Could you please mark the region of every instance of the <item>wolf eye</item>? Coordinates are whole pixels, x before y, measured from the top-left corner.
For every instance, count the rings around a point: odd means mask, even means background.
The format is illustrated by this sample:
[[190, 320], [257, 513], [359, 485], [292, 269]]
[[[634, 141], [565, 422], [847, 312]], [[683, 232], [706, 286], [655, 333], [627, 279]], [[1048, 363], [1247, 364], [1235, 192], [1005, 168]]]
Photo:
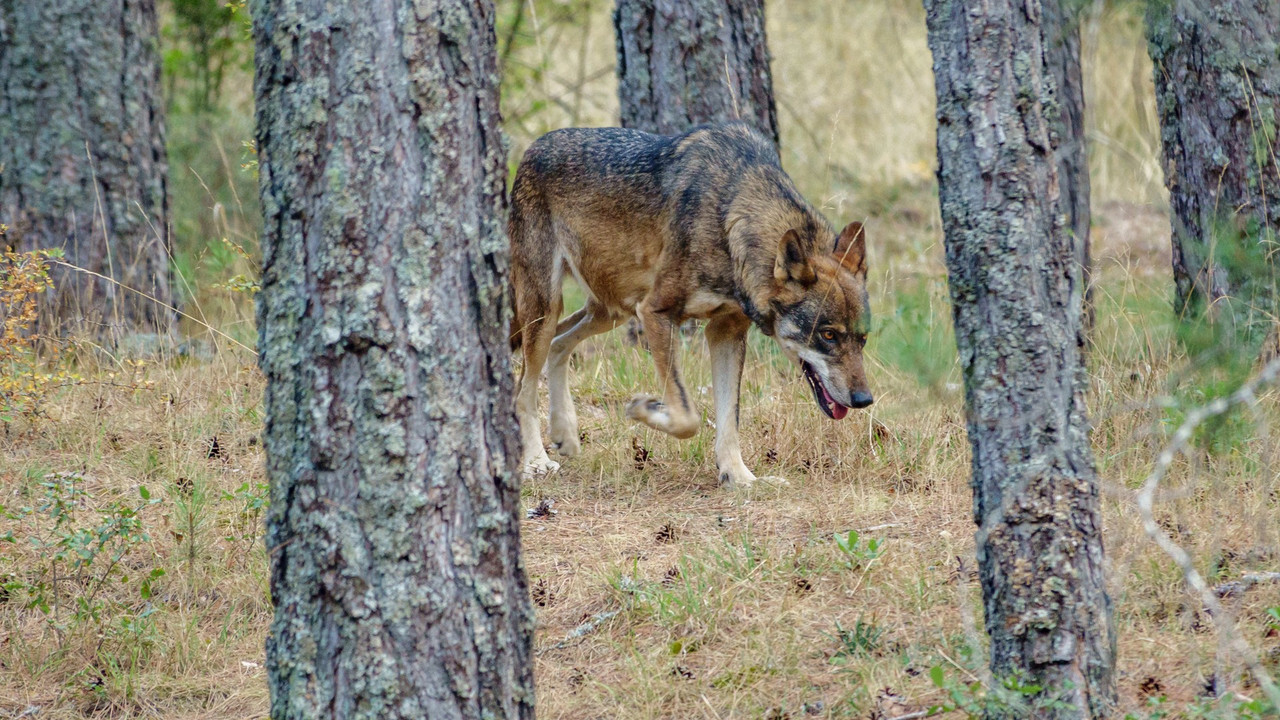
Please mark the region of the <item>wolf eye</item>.
[[823, 329], [819, 334], [821, 338], [825, 341], [829, 342], [833, 342], [836, 338], [836, 331], [829, 329]]

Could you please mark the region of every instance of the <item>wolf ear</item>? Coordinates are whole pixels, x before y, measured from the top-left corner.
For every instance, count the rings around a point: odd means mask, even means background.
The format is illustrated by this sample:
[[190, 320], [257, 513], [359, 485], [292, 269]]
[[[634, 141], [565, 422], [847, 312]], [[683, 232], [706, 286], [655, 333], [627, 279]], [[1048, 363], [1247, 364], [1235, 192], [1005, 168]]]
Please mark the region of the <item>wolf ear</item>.
[[816, 281], [816, 275], [809, 262], [808, 253], [795, 229], [790, 229], [784, 235], [779, 244], [774, 271], [775, 279], [780, 283], [797, 282], [803, 285], [809, 285]]
[[848, 224], [842, 231], [837, 239], [833, 253], [842, 266], [854, 274], [865, 276], [867, 269], [866, 260], [865, 233], [862, 224], [855, 221]]

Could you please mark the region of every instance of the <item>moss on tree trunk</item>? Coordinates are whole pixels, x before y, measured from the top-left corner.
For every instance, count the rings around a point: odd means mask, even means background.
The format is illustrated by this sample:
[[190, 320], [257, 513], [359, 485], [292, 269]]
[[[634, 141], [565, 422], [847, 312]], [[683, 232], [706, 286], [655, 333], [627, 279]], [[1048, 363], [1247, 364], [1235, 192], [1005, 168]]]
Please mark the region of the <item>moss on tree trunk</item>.
[[701, 123], [739, 119], [749, 122], [778, 143], [778, 130], [766, 38], [763, 0], [617, 0], [614, 13], [621, 122], [623, 126], [661, 134], [677, 134]]
[[532, 718], [531, 650], [532, 614], [519, 553], [519, 436], [514, 415], [508, 332], [505, 148], [500, 126], [491, 3], [486, 0], [253, 0], [264, 261], [259, 307], [261, 367], [267, 379], [265, 445], [272, 494], [267, 529], [275, 616], [266, 652], [273, 718]]
[[996, 703], [987, 710], [994, 717], [1082, 718], [1104, 716], [1114, 702], [1114, 638], [1110, 601], [1105, 591], [1099, 502], [1084, 399], [1087, 383], [1082, 357], [1084, 277], [1078, 250], [1062, 209], [1055, 127], [1060, 106], [1047, 57], [1052, 38], [1046, 34], [1040, 1], [991, 0], [979, 6], [960, 0], [926, 0], [929, 43], [933, 54], [938, 104], [938, 177], [954, 323], [965, 382], [967, 425], [971, 446], [977, 550], [994, 677], [1043, 687], [1026, 700], [1035, 710]]
[[[0, 0], [0, 222], [10, 227], [5, 243], [18, 250], [61, 248], [67, 261], [172, 305], [169, 268], [167, 174], [156, 12], [153, 0]], [[56, 289], [43, 317], [46, 329], [85, 330], [110, 340], [123, 333], [171, 331], [173, 312], [111, 281], [56, 267], [53, 273]]]

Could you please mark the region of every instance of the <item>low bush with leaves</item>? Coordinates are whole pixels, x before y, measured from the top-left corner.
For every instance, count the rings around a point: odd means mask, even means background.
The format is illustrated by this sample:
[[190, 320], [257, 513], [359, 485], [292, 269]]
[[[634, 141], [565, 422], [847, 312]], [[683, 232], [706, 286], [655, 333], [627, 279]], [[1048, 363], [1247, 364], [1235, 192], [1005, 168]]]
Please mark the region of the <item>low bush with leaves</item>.
[[135, 501], [114, 500], [90, 511], [92, 499], [81, 473], [51, 473], [39, 483], [44, 492], [36, 504], [3, 510], [6, 517], [29, 527], [29, 533], [20, 538], [11, 529], [0, 540], [12, 543], [25, 543], [36, 552], [39, 561], [10, 569], [4, 588], [10, 597], [19, 596], [27, 608], [38, 610], [59, 635], [87, 628], [96, 632], [133, 607], [121, 607], [116, 594], [103, 591], [114, 585], [137, 585], [136, 606], [151, 600], [153, 582], [165, 574], [161, 567], [148, 567], [153, 559], [147, 551], [152, 539], [143, 523], [144, 512], [158, 502], [143, 485]]

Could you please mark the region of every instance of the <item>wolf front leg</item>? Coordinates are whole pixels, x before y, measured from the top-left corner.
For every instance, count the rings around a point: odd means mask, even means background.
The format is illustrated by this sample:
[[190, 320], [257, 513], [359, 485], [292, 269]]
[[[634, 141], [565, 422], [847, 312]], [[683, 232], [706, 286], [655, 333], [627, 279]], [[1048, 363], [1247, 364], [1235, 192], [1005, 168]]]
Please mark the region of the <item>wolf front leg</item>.
[[639, 305], [638, 312], [656, 368], [664, 386], [662, 399], [648, 395], [638, 395], [632, 398], [627, 407], [628, 416], [649, 426], [682, 439], [691, 438], [698, 430], [699, 416], [692, 406], [680, 377], [676, 361], [677, 351], [675, 344], [677, 324], [666, 315], [653, 309], [652, 294]]
[[[710, 353], [716, 417], [715, 456], [721, 484], [730, 487], [746, 488], [755, 483], [757, 478], [745, 465], [742, 458], [739, 436], [740, 385], [745, 356], [747, 332], [751, 322], [743, 315], [729, 315], [714, 318], [706, 325], [705, 334]], [[760, 478], [772, 484], [787, 484], [784, 479], [776, 477]]]

